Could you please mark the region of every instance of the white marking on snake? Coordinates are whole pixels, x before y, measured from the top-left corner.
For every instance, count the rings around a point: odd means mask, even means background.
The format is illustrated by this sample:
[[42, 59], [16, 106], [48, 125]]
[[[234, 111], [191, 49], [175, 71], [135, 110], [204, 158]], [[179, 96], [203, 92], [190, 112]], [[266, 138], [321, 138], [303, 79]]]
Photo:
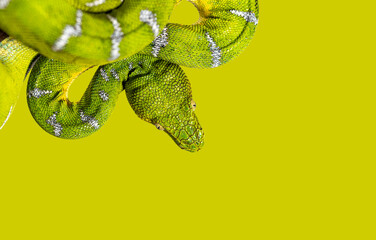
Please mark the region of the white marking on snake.
[[111, 22], [113, 26], [114, 30], [113, 34], [111, 36], [112, 47], [110, 56], [109, 60], [111, 61], [116, 59], [120, 57], [120, 43], [124, 36], [123, 32], [122, 32], [120, 24], [117, 20], [117, 19], [110, 15], [107, 15], [108, 18]]
[[0, 9], [5, 9], [8, 5], [10, 1], [11, 0], [0, 0]]
[[5, 120], [1, 126], [0, 129], [0, 131], [8, 120], [11, 114], [13, 107], [14, 106], [11, 106], [8, 114]]
[[107, 74], [103, 68], [101, 68], [100, 71], [101, 75], [106, 82], [108, 82], [110, 80]]
[[113, 77], [118, 81], [120, 80], [120, 78], [118, 74], [115, 70], [116, 69], [110, 69], [110, 71]]
[[103, 101], [107, 101], [109, 99], [109, 95], [104, 91], [103, 90], [99, 91], [99, 95]]
[[151, 28], [153, 32], [155, 39], [159, 34], [159, 26], [157, 20], [156, 14], [155, 14], [149, 10], [141, 10], [140, 15], [140, 21], [145, 23], [149, 25]]
[[244, 12], [237, 10], [230, 10], [230, 12], [236, 15], [244, 18], [247, 22], [254, 23], [256, 26], [258, 23], [258, 19], [257, 19], [255, 14], [252, 12]]
[[55, 136], [60, 136], [61, 134], [62, 129], [63, 129], [60, 123], [58, 123], [56, 118], [57, 112], [54, 112], [56, 113], [52, 113], [54, 114], [48, 118], [46, 122], [54, 128], [54, 132]]
[[219, 67], [217, 66], [221, 65], [220, 58], [221, 60], [221, 51], [220, 49], [214, 41], [212, 37], [210, 36], [208, 32], [206, 32], [206, 37], [208, 42], [209, 42], [211, 53], [212, 51], [212, 68]]
[[133, 62], [129, 63], [129, 70], [132, 70], [133, 68], [133, 63], [131, 63]]
[[[105, 0], [97, 0], [95, 1], [86, 3], [85, 5], [88, 7], [92, 7], [100, 5], [105, 3], [107, 1]], [[123, 2], [123, 0], [120, 1]]]
[[98, 128], [100, 127], [98, 121], [94, 118], [90, 116], [86, 115], [85, 115], [83, 111], [80, 111], [80, 116], [82, 121], [89, 124], [90, 125], [94, 128], [96, 129], [100, 129]]
[[105, 3], [107, 1], [105, 0], [97, 0], [95, 1], [86, 3], [85, 5], [88, 7], [92, 7], [100, 5]]
[[157, 57], [161, 49], [162, 48], [167, 46], [168, 42], [168, 31], [167, 33], [168, 28], [166, 26], [162, 31], [162, 32], [153, 42], [152, 55], [155, 57]]
[[81, 30], [82, 18], [83, 14], [81, 10], [77, 10], [76, 15], [76, 23], [74, 26], [70, 25], [67, 25], [64, 29], [62, 34], [56, 41], [52, 47], [53, 52], [54, 51], [58, 51], [63, 50], [68, 43], [70, 37], [79, 37], [81, 34], [82, 28]]
[[30, 98], [32, 97], [39, 98], [48, 94], [52, 93], [52, 91], [48, 90], [42, 90], [38, 88], [36, 88], [34, 89], [30, 91], [29, 90], [28, 97]]

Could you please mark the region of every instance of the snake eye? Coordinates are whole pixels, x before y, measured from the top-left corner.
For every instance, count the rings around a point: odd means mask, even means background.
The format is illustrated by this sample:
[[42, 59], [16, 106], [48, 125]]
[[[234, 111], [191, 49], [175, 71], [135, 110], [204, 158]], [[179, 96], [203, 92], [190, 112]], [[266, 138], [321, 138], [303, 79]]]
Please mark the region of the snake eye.
[[191, 105], [194, 111], [196, 108], [196, 104], [194, 100], [191, 100]]
[[165, 129], [159, 124], [155, 124], [156, 128], [159, 130], [160, 130], [164, 131]]

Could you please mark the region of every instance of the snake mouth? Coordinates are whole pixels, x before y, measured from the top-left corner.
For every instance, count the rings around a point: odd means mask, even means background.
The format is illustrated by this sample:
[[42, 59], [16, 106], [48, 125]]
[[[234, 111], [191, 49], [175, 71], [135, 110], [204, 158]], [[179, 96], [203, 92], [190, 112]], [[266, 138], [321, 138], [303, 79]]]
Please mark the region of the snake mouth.
[[[196, 152], [202, 149], [204, 145], [204, 131], [199, 122], [189, 102], [189, 106], [185, 106], [185, 111], [178, 112], [174, 114], [164, 117], [155, 121], [158, 122], [157, 129], [164, 130], [180, 148], [190, 152]], [[163, 129], [158, 128], [160, 125]]]
[[168, 131], [165, 131], [181, 149], [191, 152], [196, 152], [202, 149], [204, 145], [204, 133], [202, 129], [201, 128], [197, 130], [195, 134], [191, 136], [187, 139], [182, 139], [175, 136], [175, 135]]

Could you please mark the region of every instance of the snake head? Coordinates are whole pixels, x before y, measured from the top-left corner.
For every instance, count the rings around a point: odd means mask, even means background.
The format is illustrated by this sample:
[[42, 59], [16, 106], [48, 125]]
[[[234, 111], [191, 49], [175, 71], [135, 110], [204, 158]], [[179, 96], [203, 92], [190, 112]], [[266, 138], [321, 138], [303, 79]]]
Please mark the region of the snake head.
[[165, 131], [175, 142], [178, 146], [185, 150], [192, 152], [198, 151], [203, 147], [204, 141], [204, 133], [202, 128], [199, 123], [196, 115], [194, 112], [196, 105], [192, 99], [186, 98], [179, 104], [175, 106], [167, 106], [164, 112], [166, 113], [153, 119], [152, 123], [154, 123], [157, 129]]
[[131, 72], [123, 85], [129, 102], [132, 108], [140, 118], [154, 125], [159, 129], [167, 133], [175, 142], [182, 149], [192, 152], [198, 151], [203, 147], [204, 141], [204, 135], [203, 130], [199, 123], [195, 112], [196, 104], [192, 99], [191, 86], [184, 72], [178, 65], [162, 60], [151, 60], [147, 58]]

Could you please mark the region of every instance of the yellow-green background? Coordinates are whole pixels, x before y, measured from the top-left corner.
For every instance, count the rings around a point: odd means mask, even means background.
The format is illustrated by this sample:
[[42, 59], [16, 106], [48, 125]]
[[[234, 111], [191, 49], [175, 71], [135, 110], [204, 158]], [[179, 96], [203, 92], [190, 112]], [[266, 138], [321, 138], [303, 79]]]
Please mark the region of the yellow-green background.
[[[260, 0], [260, 22], [255, 36], [249, 48], [237, 59], [216, 69], [203, 70], [185, 69], [192, 83], [194, 98], [198, 105], [197, 113], [206, 134], [205, 149], [193, 154], [180, 150], [167, 135], [136, 117], [122, 93], [116, 108], [107, 124], [97, 133], [85, 139], [71, 141], [58, 139], [45, 133], [33, 120], [27, 109], [25, 87], [14, 113], [0, 134], [0, 240], [21, 239], [164, 239], [211, 239], [241, 240], [246, 239], [376, 239], [375, 226], [375, 119], [375, 4], [370, 1], [274, 1]], [[192, 21], [192, 8], [184, 3], [174, 14], [175, 21]], [[73, 88], [78, 93], [83, 91], [77, 82]]]

